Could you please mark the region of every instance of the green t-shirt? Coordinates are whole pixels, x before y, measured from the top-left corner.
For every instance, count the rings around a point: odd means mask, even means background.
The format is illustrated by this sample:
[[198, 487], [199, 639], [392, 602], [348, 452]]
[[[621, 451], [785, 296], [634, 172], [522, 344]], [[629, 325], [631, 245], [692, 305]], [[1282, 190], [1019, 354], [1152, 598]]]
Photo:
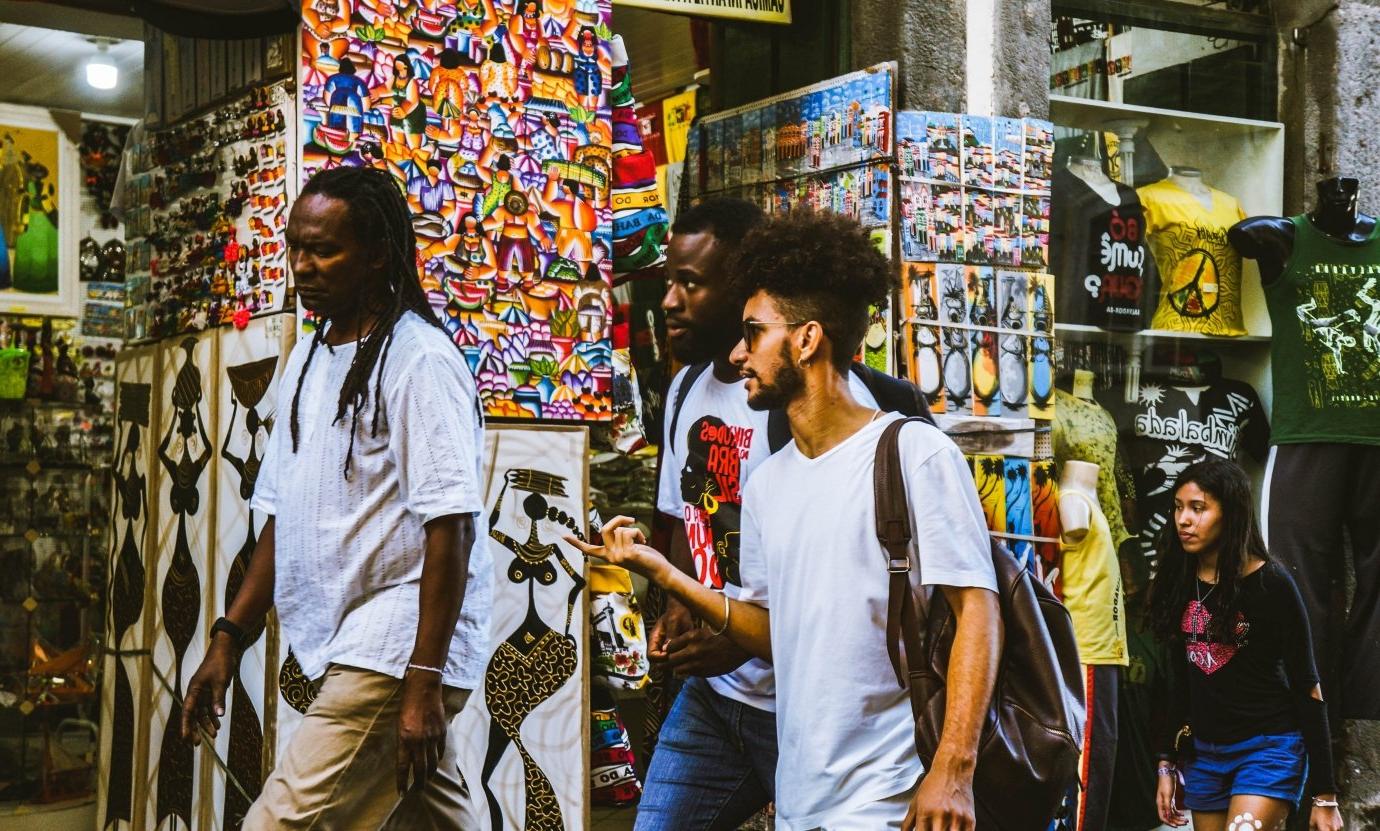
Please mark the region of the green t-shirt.
[[1380, 225], [1363, 244], [1350, 244], [1333, 239], [1317, 229], [1306, 214], [1291, 218], [1296, 230], [1292, 255], [1282, 276], [1263, 288], [1272, 323], [1273, 444], [1326, 442], [1380, 445]]

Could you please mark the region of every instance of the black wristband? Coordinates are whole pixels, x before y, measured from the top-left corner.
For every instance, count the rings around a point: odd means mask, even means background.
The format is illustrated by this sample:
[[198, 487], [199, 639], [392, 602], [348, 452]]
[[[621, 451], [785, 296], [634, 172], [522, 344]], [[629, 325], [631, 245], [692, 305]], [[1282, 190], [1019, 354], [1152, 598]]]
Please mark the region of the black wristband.
[[249, 640], [248, 634], [242, 627], [225, 617], [219, 617], [212, 625], [211, 630], [212, 638], [218, 632], [224, 632], [229, 635], [238, 650], [243, 651], [248, 644]]

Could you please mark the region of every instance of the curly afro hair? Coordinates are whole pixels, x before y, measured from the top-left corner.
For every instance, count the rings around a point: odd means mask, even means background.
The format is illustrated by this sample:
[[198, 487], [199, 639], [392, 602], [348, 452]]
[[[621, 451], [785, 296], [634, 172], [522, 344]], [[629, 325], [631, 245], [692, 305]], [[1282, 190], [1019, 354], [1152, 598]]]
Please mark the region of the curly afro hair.
[[830, 342], [834, 367], [845, 372], [867, 332], [870, 318], [869, 306], [884, 304], [890, 299], [896, 280], [892, 265], [857, 221], [830, 213], [800, 211], [767, 220], [746, 235], [730, 270], [735, 292], [746, 299], [760, 291], [769, 294], [793, 320], [818, 321]]

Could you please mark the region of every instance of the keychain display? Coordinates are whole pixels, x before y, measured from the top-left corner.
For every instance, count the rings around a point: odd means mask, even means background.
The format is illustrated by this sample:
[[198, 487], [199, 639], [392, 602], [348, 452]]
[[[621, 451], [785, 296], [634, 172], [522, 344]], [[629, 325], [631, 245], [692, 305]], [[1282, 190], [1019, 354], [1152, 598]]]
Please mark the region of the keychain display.
[[231, 324], [243, 327], [253, 317], [282, 310], [289, 285], [285, 239], [288, 199], [289, 162], [294, 147], [291, 97], [282, 84], [253, 89], [241, 98], [209, 114], [165, 131], [148, 134], [132, 158], [134, 174], [128, 178], [125, 269], [131, 279], [131, 303], [142, 310], [141, 320], [131, 328], [130, 338], [157, 337]]

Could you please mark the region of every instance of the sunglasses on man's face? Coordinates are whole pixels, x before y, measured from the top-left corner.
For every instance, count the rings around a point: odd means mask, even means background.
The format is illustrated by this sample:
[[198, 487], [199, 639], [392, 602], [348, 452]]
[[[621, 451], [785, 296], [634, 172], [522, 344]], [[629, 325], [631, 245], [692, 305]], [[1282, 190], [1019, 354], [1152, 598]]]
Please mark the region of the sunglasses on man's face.
[[755, 350], [758, 339], [763, 331], [769, 327], [780, 326], [791, 328], [804, 325], [810, 321], [760, 321], [750, 318], [742, 321], [744, 343], [749, 352]]

